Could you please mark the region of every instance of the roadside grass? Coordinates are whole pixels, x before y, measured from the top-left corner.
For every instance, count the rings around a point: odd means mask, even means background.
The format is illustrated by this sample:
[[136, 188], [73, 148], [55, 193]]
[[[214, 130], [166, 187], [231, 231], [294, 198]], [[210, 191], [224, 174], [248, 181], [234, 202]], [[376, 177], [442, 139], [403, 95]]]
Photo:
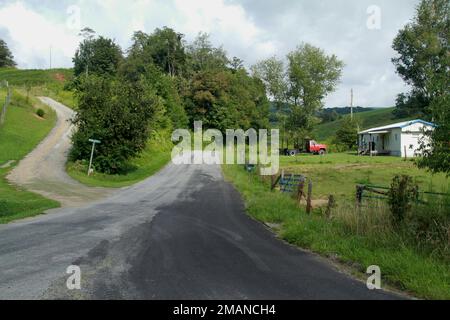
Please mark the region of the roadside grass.
[[305, 155], [301, 155], [294, 157], [280, 157], [280, 168], [286, 172], [291, 173], [303, 174], [309, 177], [313, 181], [315, 198], [328, 198], [329, 195], [333, 195], [338, 199], [355, 199], [356, 184], [369, 184], [378, 186], [389, 187], [393, 177], [397, 174], [404, 174], [412, 176], [417, 184], [419, 185], [420, 191], [443, 192], [444, 193], [450, 191], [450, 180], [443, 174], [432, 174], [424, 170], [418, 169], [415, 164], [413, 159], [406, 160], [395, 157], [364, 157], [351, 153], [336, 153], [323, 156]]
[[160, 130], [153, 132], [149, 140], [145, 149], [140, 155], [129, 162], [130, 169], [128, 173], [119, 175], [110, 175], [96, 172], [88, 177], [87, 174], [89, 164], [88, 160], [75, 162], [69, 162], [67, 165], [67, 172], [71, 177], [80, 182], [89, 186], [98, 187], [118, 188], [132, 185], [143, 180], [152, 175], [167, 165], [171, 158], [171, 153], [173, 146], [170, 139], [170, 134], [168, 130]]
[[[58, 207], [59, 203], [55, 201], [47, 199], [39, 195], [26, 191], [21, 188], [9, 184], [5, 177], [12, 168], [17, 165], [22, 158], [36, 147], [39, 142], [49, 133], [54, 126], [56, 119], [56, 115], [54, 111], [42, 104], [34, 98], [31, 98], [28, 103], [25, 96], [20, 95], [17, 91], [13, 91], [11, 102], [7, 110], [6, 119], [4, 126], [0, 126], [0, 167], [11, 161], [15, 161], [8, 168], [0, 168], [0, 224], [8, 223], [14, 220], [37, 215], [48, 209]], [[46, 112], [44, 118], [37, 117], [36, 112], [37, 107], [42, 109]]]
[[76, 102], [71, 91], [64, 90], [65, 84], [73, 78], [72, 69], [31, 70], [23, 70], [12, 68], [0, 68], [0, 80], [7, 80], [11, 86], [22, 89], [22, 90], [26, 96], [47, 96], [73, 109], [76, 109]]
[[[313, 198], [334, 194], [338, 196], [337, 207], [333, 209], [331, 217], [326, 217], [324, 208], [315, 208], [311, 215], [306, 214], [304, 206], [299, 206], [291, 197], [276, 191], [271, 192], [269, 179], [263, 179], [254, 173], [248, 174], [242, 166], [224, 165], [223, 170], [226, 179], [234, 184], [243, 196], [249, 214], [259, 221], [275, 225], [274, 229], [285, 241], [328, 257], [349, 267], [358, 278], [367, 279], [366, 270], [370, 265], [377, 265], [381, 267], [383, 287], [395, 287], [419, 298], [432, 299], [450, 299], [450, 273], [449, 246], [441, 243], [437, 253], [433, 251], [433, 243], [427, 248], [416, 243], [413, 235], [408, 234], [408, 230], [394, 231], [391, 223], [389, 210], [384, 202], [377, 200], [367, 202], [362, 210], [355, 210], [354, 200], [355, 184], [367, 178], [365, 170], [382, 171], [378, 176], [371, 173], [371, 181], [388, 186], [394, 174], [403, 172], [417, 176], [425, 189], [432, 180], [435, 189], [446, 188], [448, 182], [444, 176], [435, 176], [415, 168], [412, 162], [388, 157], [365, 158], [344, 154], [335, 154], [324, 157], [314, 156], [302, 156], [297, 159], [285, 157], [281, 158], [281, 167], [304, 174], [308, 168], [307, 174], [314, 180]], [[348, 164], [364, 166], [360, 171], [346, 168]], [[448, 206], [443, 205], [440, 209], [448, 217]], [[412, 220], [419, 211], [415, 211], [410, 215]], [[429, 207], [430, 213], [436, 209]]]

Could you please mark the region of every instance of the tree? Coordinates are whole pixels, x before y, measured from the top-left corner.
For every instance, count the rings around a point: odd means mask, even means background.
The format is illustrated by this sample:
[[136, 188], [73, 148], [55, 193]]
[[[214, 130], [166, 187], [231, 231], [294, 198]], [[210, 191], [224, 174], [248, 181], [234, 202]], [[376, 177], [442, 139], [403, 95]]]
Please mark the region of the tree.
[[189, 61], [191, 72], [196, 72], [210, 70], [226, 70], [229, 63], [229, 60], [225, 51], [222, 47], [217, 48], [213, 47], [210, 41], [208, 33], [199, 33], [197, 37], [192, 44], [188, 46]]
[[342, 71], [344, 64], [334, 55], [328, 56], [320, 49], [308, 44], [302, 44], [295, 50], [288, 54], [289, 67], [288, 72], [288, 96], [291, 103], [295, 106], [300, 106], [306, 110], [307, 114], [311, 115], [323, 107], [323, 99], [330, 93], [334, 91], [341, 77]]
[[420, 167], [427, 168], [434, 172], [444, 172], [450, 175], [450, 120], [449, 105], [450, 101], [448, 89], [450, 85], [448, 75], [450, 68], [450, 49], [449, 45], [450, 31], [450, 3], [446, 0], [422, 0], [417, 9], [416, 15], [411, 22], [402, 29], [394, 40], [393, 47], [398, 53], [393, 62], [402, 78], [413, 88], [409, 98], [403, 99], [399, 97], [398, 109], [414, 108], [419, 110], [438, 125], [436, 129], [427, 133], [428, 141], [424, 140], [421, 149], [424, 156], [418, 163]]
[[260, 79], [265, 85], [269, 96], [272, 97], [279, 108], [285, 104], [287, 87], [285, 76], [284, 66], [283, 62], [279, 60], [275, 57], [270, 58], [259, 62], [257, 64], [251, 67], [254, 76]]
[[286, 113], [287, 97], [287, 86], [283, 61], [279, 60], [275, 56], [259, 62], [251, 68], [254, 77], [259, 78], [265, 86], [267, 95], [272, 98], [275, 108], [275, 119], [281, 131], [282, 147], [283, 149], [285, 139], [288, 116]]
[[287, 97], [292, 109], [292, 115], [302, 121], [290, 121], [293, 125], [290, 129], [295, 136], [301, 132], [304, 137], [296, 137], [301, 139], [311, 135], [313, 126], [318, 122], [316, 116], [317, 112], [323, 107], [323, 99], [330, 93], [334, 91], [340, 79], [344, 64], [334, 55], [328, 56], [320, 49], [308, 44], [301, 44], [297, 49], [288, 54], [288, 62]]
[[77, 77], [83, 74], [89, 75], [90, 73], [105, 76], [111, 76], [117, 73], [119, 65], [123, 58], [122, 51], [119, 45], [118, 45], [112, 40], [101, 36], [99, 37], [95, 37], [95, 32], [88, 28], [84, 28], [82, 32], [84, 39], [77, 50], [73, 59], [74, 65], [74, 75]]
[[425, 139], [422, 143], [421, 149], [423, 153], [423, 158], [419, 159], [418, 163], [420, 168], [426, 168], [435, 173], [443, 172], [450, 176], [450, 107], [449, 109], [450, 101], [450, 94], [447, 93], [432, 100], [431, 108], [433, 111], [434, 120], [437, 126], [433, 131], [425, 132], [428, 139]]
[[240, 70], [244, 69], [244, 61], [241, 59], [237, 57], [233, 57], [229, 64], [232, 71], [236, 72]]
[[[440, 79], [448, 79], [449, 65], [449, 53], [450, 21], [449, 17], [450, 9], [450, 3], [446, 0], [423, 0], [418, 7], [416, 15], [410, 23], [400, 30], [393, 43], [393, 49], [398, 52], [398, 56], [392, 59], [398, 73], [404, 80], [409, 85], [413, 88], [412, 92], [408, 95], [400, 96], [397, 106], [397, 109], [407, 110], [406, 113], [422, 113], [431, 118], [432, 110], [428, 108], [434, 98], [443, 94], [448, 90], [448, 81], [445, 86], [436, 87], [437, 83], [446, 84]], [[400, 110], [398, 114], [405, 113]]]
[[129, 51], [129, 55], [145, 55], [148, 63], [148, 58], [149, 59], [164, 72], [172, 77], [181, 75], [184, 73], [186, 66], [186, 55], [183, 41], [184, 35], [180, 33], [176, 33], [173, 29], [166, 27], [162, 29], [156, 29], [150, 36], [140, 31], [135, 33], [133, 37], [133, 44]]
[[149, 38], [145, 33], [137, 32], [133, 38], [133, 43], [130, 49], [127, 57], [121, 65], [119, 73], [129, 81], [135, 82], [144, 77], [153, 88], [160, 99], [164, 108], [163, 115], [164, 119], [161, 118], [161, 126], [166, 118], [170, 119], [171, 125], [177, 128], [182, 128], [186, 127], [188, 120], [184, 107], [183, 101], [180, 96], [177, 89], [178, 79], [174, 74], [171, 75], [164, 70], [161, 65], [154, 64], [153, 50]]
[[76, 92], [78, 103], [77, 113], [73, 122], [78, 129], [72, 137], [73, 146], [70, 156], [72, 161], [89, 159], [91, 146], [89, 139], [95, 138], [101, 140], [101, 144], [97, 146], [94, 167], [101, 172], [112, 174], [123, 173], [128, 169], [127, 160], [142, 151], [146, 145], [152, 121], [162, 107], [159, 100], [151, 86], [143, 79], [137, 82], [131, 82], [119, 77], [102, 77], [92, 74], [86, 77], [81, 77], [79, 86]]
[[1, 39], [0, 40], [0, 67], [15, 67], [16, 65], [14, 58], [5, 41]]
[[349, 116], [347, 116], [343, 119], [343, 123], [336, 133], [334, 140], [335, 144], [344, 146], [348, 150], [353, 150], [357, 146], [358, 136], [358, 132], [359, 124], [357, 120], [353, 119]]

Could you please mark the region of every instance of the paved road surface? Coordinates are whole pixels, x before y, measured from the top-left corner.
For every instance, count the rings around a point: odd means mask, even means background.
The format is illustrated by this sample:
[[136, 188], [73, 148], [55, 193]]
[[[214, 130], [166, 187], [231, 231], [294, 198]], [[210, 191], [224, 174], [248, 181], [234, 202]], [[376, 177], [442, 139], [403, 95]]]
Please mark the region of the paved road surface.
[[[246, 216], [240, 196], [232, 186], [225, 182], [218, 166], [177, 166], [170, 164], [154, 176], [130, 188], [121, 190], [107, 198], [79, 208], [73, 207], [52, 210], [46, 215], [0, 226], [0, 299], [122, 299], [371, 299], [390, 299], [396, 296], [383, 292], [368, 291], [365, 285], [337, 271], [322, 259], [289, 246], [278, 240], [263, 226]], [[82, 271], [82, 291], [69, 291], [66, 287], [66, 268], [70, 265], [79, 265]]]

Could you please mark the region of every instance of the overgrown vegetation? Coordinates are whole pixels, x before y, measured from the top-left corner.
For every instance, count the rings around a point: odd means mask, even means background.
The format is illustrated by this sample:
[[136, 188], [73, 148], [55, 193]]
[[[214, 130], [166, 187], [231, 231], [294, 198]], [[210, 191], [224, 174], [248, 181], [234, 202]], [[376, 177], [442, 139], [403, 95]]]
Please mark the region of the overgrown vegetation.
[[[0, 223], [6, 223], [18, 219], [33, 216], [41, 213], [48, 209], [58, 207], [59, 203], [47, 199], [39, 195], [26, 191], [18, 187], [13, 186], [7, 182], [5, 177], [12, 168], [46, 136], [54, 126], [56, 116], [54, 112], [43, 105], [35, 98], [31, 98], [27, 100], [26, 96], [14, 90], [9, 108], [7, 109], [6, 120], [4, 125], [0, 127]], [[38, 119], [35, 114], [38, 107], [46, 111], [46, 115], [45, 119]]]

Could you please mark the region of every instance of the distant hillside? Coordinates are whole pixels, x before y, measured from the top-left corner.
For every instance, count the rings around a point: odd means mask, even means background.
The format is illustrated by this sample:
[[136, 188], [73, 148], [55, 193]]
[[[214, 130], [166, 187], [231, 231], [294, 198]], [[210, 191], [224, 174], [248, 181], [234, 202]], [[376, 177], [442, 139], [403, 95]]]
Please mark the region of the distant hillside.
[[62, 69], [40, 70], [26, 70], [11, 68], [0, 68], [0, 81], [7, 80], [11, 86], [15, 87], [24, 91], [30, 90], [31, 94], [36, 96], [43, 95], [48, 96], [70, 107], [74, 108], [74, 101], [72, 92], [64, 90], [65, 84], [72, 79], [73, 75], [72, 69]]
[[[412, 119], [413, 118], [406, 118], [396, 119], [392, 113], [395, 108], [381, 108], [369, 111], [361, 112], [354, 115], [356, 119], [359, 119], [362, 126], [361, 130], [379, 126], [381, 126]], [[325, 141], [333, 137], [342, 124], [344, 119], [340, 119], [335, 121], [322, 124], [317, 126], [314, 132], [317, 140], [321, 141]]]

